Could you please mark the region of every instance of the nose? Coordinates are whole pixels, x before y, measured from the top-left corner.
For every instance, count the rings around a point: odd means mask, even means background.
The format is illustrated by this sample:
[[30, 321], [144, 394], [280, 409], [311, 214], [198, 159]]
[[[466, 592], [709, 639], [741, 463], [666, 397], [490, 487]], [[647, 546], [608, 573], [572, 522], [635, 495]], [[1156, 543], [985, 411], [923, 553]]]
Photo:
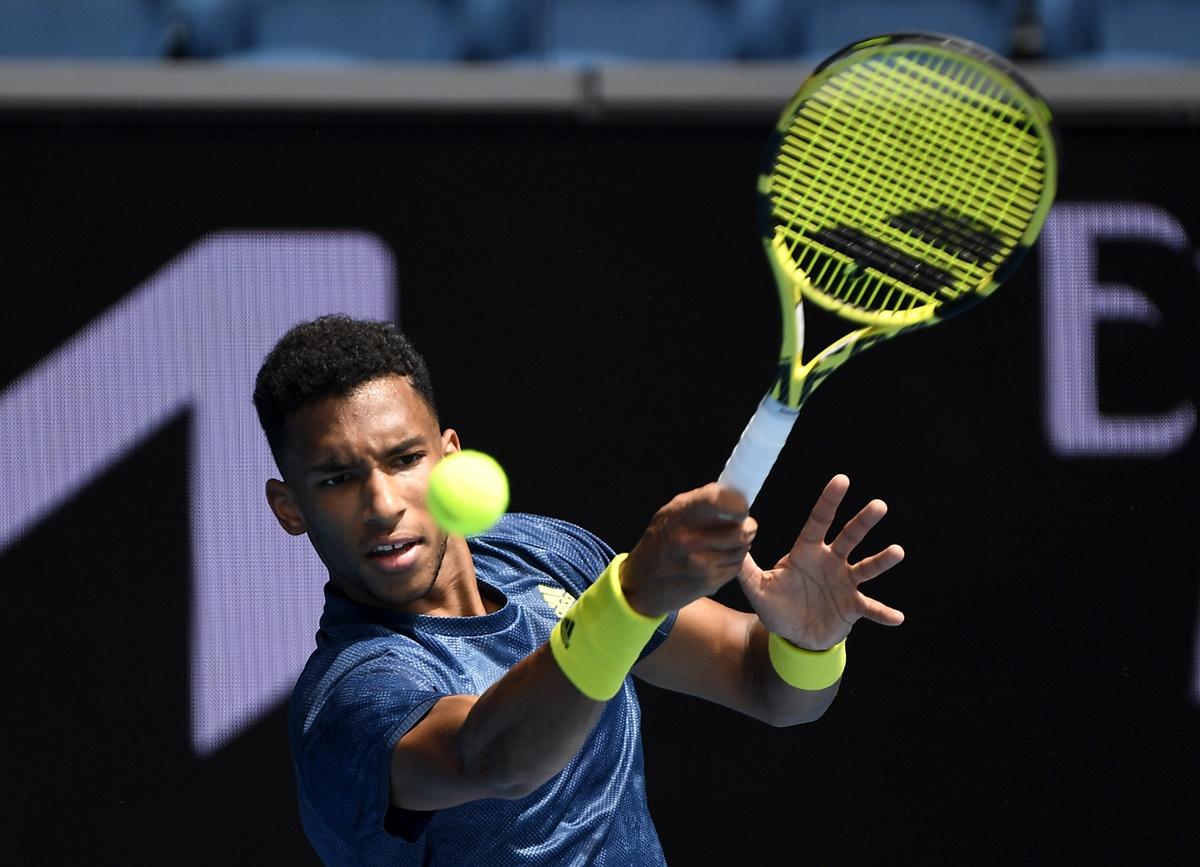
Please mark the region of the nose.
[[396, 476], [375, 468], [369, 475], [363, 488], [364, 496], [364, 523], [370, 526], [388, 529], [394, 527], [406, 510], [406, 502], [399, 480]]

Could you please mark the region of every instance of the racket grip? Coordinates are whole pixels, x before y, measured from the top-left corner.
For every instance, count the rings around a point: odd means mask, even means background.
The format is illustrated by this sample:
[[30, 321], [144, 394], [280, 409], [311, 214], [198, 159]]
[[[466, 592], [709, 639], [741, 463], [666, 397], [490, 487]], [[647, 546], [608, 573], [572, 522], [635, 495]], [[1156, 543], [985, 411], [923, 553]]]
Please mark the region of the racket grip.
[[718, 481], [720, 485], [737, 490], [746, 497], [748, 504], [753, 503], [786, 441], [798, 415], [798, 411], [783, 404], [768, 395], [760, 403], [755, 413], [743, 432]]

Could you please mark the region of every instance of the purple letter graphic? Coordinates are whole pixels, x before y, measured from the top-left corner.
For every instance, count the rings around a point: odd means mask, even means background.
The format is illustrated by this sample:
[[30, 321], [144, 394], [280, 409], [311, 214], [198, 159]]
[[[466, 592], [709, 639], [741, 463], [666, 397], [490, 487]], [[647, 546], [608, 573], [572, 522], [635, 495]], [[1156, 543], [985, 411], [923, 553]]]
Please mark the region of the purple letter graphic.
[[[0, 392], [0, 471], [10, 495], [0, 499], [0, 552], [181, 411], [189, 408], [192, 430], [189, 468], [194, 576], [190, 642], [193, 749], [202, 757], [216, 751], [286, 695], [312, 647], [324, 573], [307, 543], [284, 535], [264, 504], [262, 485], [274, 469], [250, 401], [255, 373], [270, 346], [293, 323], [331, 312], [384, 320], [394, 319], [394, 270], [391, 254], [375, 236], [357, 232], [223, 232], [202, 239]], [[63, 459], [32, 462], [26, 456], [47, 450]]]
[[1052, 452], [1061, 457], [1145, 457], [1169, 454], [1181, 448], [1196, 429], [1196, 407], [1186, 400], [1165, 413], [1117, 415], [1100, 413], [1094, 336], [1096, 323], [1106, 320], [1127, 320], [1152, 326], [1160, 323], [1160, 313], [1147, 296], [1132, 286], [1098, 283], [1096, 274], [1097, 244], [1109, 240], [1133, 240], [1151, 242], [1182, 253], [1189, 243], [1183, 227], [1172, 215], [1154, 206], [1140, 203], [1071, 203], [1055, 206], [1045, 226], [1041, 246], [1042, 280], [1044, 297], [1045, 395], [1047, 435]]

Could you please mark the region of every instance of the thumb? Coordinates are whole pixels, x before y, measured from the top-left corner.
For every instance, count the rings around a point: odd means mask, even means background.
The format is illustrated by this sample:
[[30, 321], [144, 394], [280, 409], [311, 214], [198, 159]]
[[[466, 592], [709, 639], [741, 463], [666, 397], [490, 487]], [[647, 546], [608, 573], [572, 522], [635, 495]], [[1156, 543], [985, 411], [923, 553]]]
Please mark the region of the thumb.
[[757, 564], [750, 553], [747, 553], [737, 577], [743, 593], [752, 604], [763, 595], [763, 585], [767, 579], [766, 575]]

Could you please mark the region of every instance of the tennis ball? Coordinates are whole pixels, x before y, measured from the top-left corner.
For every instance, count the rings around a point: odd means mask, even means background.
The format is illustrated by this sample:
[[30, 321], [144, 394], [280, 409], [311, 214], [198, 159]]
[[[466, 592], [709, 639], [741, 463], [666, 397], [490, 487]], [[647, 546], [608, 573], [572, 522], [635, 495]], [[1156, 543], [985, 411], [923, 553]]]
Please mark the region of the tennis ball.
[[491, 456], [477, 450], [463, 450], [450, 454], [439, 460], [430, 473], [427, 491], [427, 505], [436, 522], [447, 532], [466, 536], [482, 533], [489, 529], [501, 518], [508, 506], [509, 492], [507, 477], [503, 469]]

